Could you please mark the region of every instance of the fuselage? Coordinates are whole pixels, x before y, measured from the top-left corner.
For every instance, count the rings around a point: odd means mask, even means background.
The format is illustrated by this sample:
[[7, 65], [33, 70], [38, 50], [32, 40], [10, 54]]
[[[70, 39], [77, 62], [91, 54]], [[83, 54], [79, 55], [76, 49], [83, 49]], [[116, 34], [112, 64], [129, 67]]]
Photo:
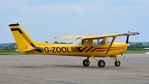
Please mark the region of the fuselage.
[[75, 56], [91, 56], [100, 57], [115, 56], [119, 54], [120, 54], [124, 53], [127, 49], [127, 45], [126, 43], [118, 42], [114, 42], [110, 49], [109, 50], [108, 54], [106, 53], [110, 44], [111, 43], [109, 43], [102, 45], [96, 45], [80, 44], [60, 44], [44, 43], [35, 43], [36, 46], [41, 50], [40, 52], [37, 50], [36, 49], [26, 53], [38, 54], [42, 54], [55, 55], [64, 55], [68, 56], [66, 55]]
[[[74, 56], [83, 56], [87, 57], [91, 56], [96, 57], [106, 57], [111, 56], [109, 57], [115, 56], [121, 54], [125, 52], [127, 48], [127, 42], [115, 42], [115, 39], [117, 35], [128, 35], [126, 34], [116, 34], [101, 36], [95, 37], [97, 36], [91, 36], [84, 38], [78, 38], [82, 41], [78, 44], [60, 44], [48, 43], [36, 42], [30, 38], [30, 37], [23, 29], [19, 24], [12, 24], [8, 25], [10, 26], [12, 33], [13, 34], [16, 41], [17, 46], [19, 51], [25, 53], [40, 54], [57, 55]], [[112, 40], [110, 41], [108, 41], [109, 39], [111, 36]]]

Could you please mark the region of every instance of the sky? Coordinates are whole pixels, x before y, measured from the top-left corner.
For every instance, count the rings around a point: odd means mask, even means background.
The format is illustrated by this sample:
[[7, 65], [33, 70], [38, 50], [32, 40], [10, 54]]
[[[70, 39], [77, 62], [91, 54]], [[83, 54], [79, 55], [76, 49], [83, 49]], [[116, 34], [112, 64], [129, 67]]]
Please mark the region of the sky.
[[17, 23], [17, 22], [24, 28], [31, 37], [33, 40], [41, 42], [50, 41], [50, 42], [59, 41], [58, 39], [55, 39], [55, 36], [66, 35], [66, 36], [71, 35], [75, 35], [102, 34], [121, 33], [131, 31], [139, 32], [140, 34], [141, 35], [131, 37], [130, 40], [132, 42], [149, 42], [149, 0], [1, 0], [0, 7], [0, 43], [6, 43], [15, 42], [9, 27], [8, 25], [10, 24]]

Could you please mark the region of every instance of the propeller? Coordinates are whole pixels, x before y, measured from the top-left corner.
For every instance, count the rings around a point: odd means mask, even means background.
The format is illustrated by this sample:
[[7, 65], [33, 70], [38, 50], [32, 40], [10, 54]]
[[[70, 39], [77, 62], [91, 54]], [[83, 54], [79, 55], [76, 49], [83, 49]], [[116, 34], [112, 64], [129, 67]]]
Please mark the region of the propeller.
[[[126, 42], [128, 45], [129, 47], [129, 35], [127, 35]], [[126, 53], [123, 53], [124, 57], [125, 60], [126, 58]], [[130, 31], [127, 32], [130, 33]], [[121, 55], [122, 55], [122, 54], [121, 53]]]
[[[127, 35], [126, 42], [128, 45], [129, 41], [129, 35]], [[129, 30], [128, 33], [130, 33]]]

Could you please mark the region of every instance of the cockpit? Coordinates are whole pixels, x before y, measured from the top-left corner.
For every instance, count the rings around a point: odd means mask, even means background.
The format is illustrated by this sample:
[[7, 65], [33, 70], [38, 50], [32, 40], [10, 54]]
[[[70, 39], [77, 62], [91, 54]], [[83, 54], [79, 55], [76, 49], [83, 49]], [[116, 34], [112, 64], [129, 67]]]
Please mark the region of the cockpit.
[[91, 44], [95, 46], [99, 45], [103, 45], [108, 43], [107, 39], [106, 38], [103, 38], [99, 39], [90, 39], [84, 40], [86, 39], [82, 40], [82, 43], [81, 41], [82, 45], [89, 45], [87, 44], [91, 45]]

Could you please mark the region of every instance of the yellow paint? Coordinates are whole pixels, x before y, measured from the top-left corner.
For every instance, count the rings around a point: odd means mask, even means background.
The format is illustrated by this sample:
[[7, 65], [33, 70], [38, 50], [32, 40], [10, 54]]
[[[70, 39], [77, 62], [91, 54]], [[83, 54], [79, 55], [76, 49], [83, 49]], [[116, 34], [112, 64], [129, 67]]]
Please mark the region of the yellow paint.
[[[32, 40], [29, 36], [23, 29], [19, 24], [9, 24], [10, 28], [15, 39], [18, 47], [18, 49], [21, 53], [36, 54], [40, 54], [57, 55], [74, 56], [92, 57], [92, 58], [96, 60], [95, 57], [115, 57], [115, 56], [123, 53], [127, 50], [127, 46], [129, 46], [124, 42], [114, 42], [113, 40], [112, 44], [106, 40], [108, 39], [106, 38], [112, 37], [123, 36], [130, 35], [126, 33], [118, 34], [105, 35], [97, 36], [82, 36], [74, 37], [72, 38], [81, 39], [85, 41], [85, 43], [83, 44], [60, 44], [48, 43], [36, 42]], [[97, 39], [99, 41], [100, 39], [104, 39], [104, 43], [102, 44], [95, 45], [93, 42], [94, 39]], [[70, 39], [72, 37], [67, 37], [67, 39]], [[109, 51], [108, 52], [108, 53], [105, 52]], [[65, 38], [64, 36], [63, 38]]]

